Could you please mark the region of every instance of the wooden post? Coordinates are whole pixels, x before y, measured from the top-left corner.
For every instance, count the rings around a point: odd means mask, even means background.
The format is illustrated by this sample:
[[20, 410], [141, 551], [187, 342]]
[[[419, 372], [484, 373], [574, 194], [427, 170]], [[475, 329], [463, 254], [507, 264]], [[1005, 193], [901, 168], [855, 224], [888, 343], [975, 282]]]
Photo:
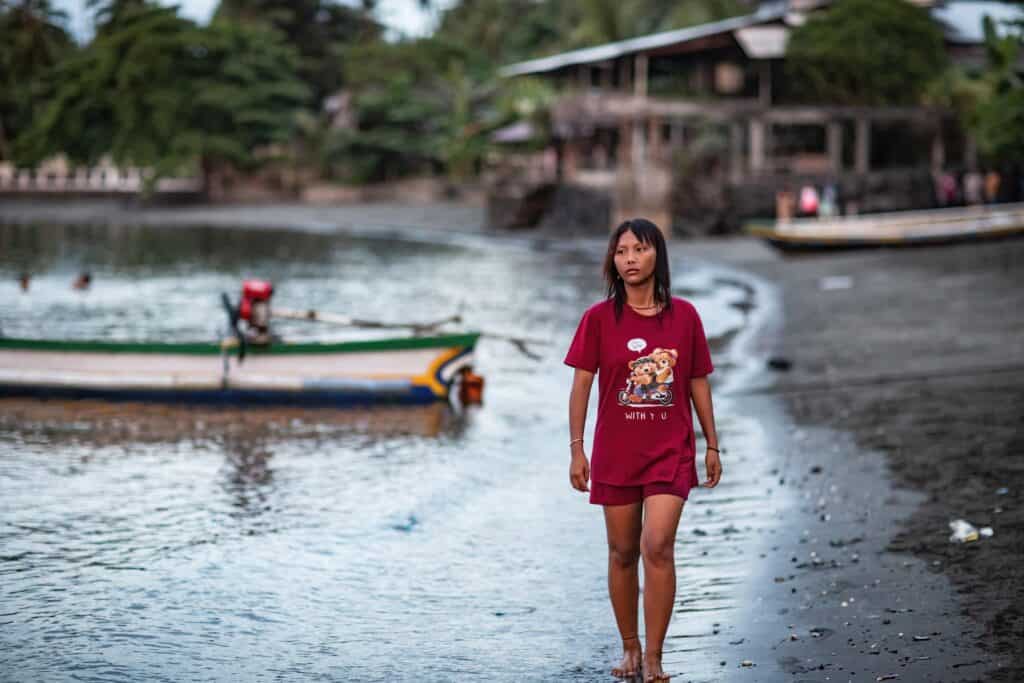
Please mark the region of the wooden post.
[[764, 106], [771, 106], [772, 100], [772, 91], [771, 64], [767, 61], [762, 61], [759, 66], [758, 93], [760, 103]]
[[562, 179], [571, 182], [575, 178], [579, 165], [579, 150], [577, 141], [570, 139], [565, 142], [563, 150], [562, 165]]
[[730, 175], [732, 182], [737, 183], [741, 182], [744, 174], [743, 163], [743, 130], [742, 123], [738, 121], [734, 121], [730, 123]]
[[946, 158], [942, 127], [941, 121], [938, 122], [932, 139], [931, 152], [931, 164], [932, 170], [937, 172], [942, 170], [946, 164]]
[[660, 161], [662, 153], [663, 147], [661, 136], [661, 119], [657, 116], [651, 116], [648, 122], [648, 150], [649, 158], [655, 161]]
[[830, 121], [826, 124], [827, 142], [827, 152], [829, 159], [831, 171], [835, 174], [842, 172], [842, 126], [840, 122], [836, 121]]
[[635, 56], [634, 67], [634, 94], [639, 97], [646, 97], [648, 93], [648, 57], [644, 54], [639, 54]]
[[977, 145], [975, 139], [969, 133], [966, 138], [964, 158], [966, 170], [971, 171], [977, 171], [978, 167], [978, 162]]
[[623, 57], [619, 63], [619, 75], [620, 77], [619, 90], [623, 92], [629, 92], [632, 88], [632, 71], [630, 61], [628, 57]]
[[860, 117], [856, 120], [855, 169], [858, 174], [867, 174], [870, 170], [870, 158], [871, 136], [870, 121], [864, 117]]
[[627, 169], [631, 167], [632, 163], [632, 122], [627, 118], [620, 121], [619, 128], [618, 150], [616, 155], [617, 165], [620, 169]]
[[750, 152], [750, 169], [753, 174], [759, 174], [764, 170], [765, 162], [765, 144], [766, 140], [765, 129], [765, 124], [763, 120], [755, 118], [749, 121]]
[[634, 120], [632, 127], [632, 147], [631, 151], [633, 172], [638, 175], [642, 175], [645, 169], [646, 153], [646, 146], [644, 138], [644, 124], [642, 120]]
[[673, 150], [683, 147], [685, 141], [684, 128], [684, 121], [680, 119], [673, 119], [671, 125], [671, 146]]

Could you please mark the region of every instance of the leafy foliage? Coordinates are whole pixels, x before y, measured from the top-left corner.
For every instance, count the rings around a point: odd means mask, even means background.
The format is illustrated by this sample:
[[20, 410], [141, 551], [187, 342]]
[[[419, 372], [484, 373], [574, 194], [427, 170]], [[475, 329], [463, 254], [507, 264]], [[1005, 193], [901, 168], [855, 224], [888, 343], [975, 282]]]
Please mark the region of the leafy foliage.
[[303, 103], [308, 92], [294, 74], [297, 58], [270, 29], [215, 24], [203, 29], [178, 16], [175, 9], [141, 1], [124, 8], [105, 24], [90, 45], [58, 66], [50, 78], [48, 105], [19, 143], [22, 161], [36, 162], [48, 155], [64, 151], [72, 160], [91, 164], [107, 152], [118, 162], [151, 168], [151, 180], [201, 159], [204, 169], [222, 162], [244, 167], [257, 161], [260, 148], [290, 138], [295, 110]]
[[[754, 10], [758, 0], [578, 0], [460, 0], [444, 6], [423, 0], [419, 4], [437, 9], [441, 20], [433, 37], [389, 43], [371, 14], [376, 0], [342, 4], [328, 0], [221, 0], [212, 24], [201, 28], [155, 0], [86, 0], [96, 19], [96, 32], [89, 44], [78, 49], [62, 27], [64, 18], [48, 0], [0, 0], [0, 155], [30, 165], [53, 153], [65, 153], [74, 161], [90, 163], [109, 153], [119, 162], [150, 168], [153, 178], [198, 164], [206, 172], [224, 164], [247, 169], [277, 155], [292, 153], [294, 161], [327, 177], [369, 182], [420, 173], [446, 173], [458, 179], [474, 176], [490, 152], [490, 133], [513, 120], [528, 120], [543, 137], [553, 94], [548, 84], [526, 79], [499, 81], [496, 67], [550, 53], [723, 18]], [[1022, 26], [1009, 34], [989, 32], [987, 66], [979, 74], [949, 68], [941, 32], [925, 10], [893, 0], [842, 0], [794, 31], [789, 44], [790, 78], [806, 100], [855, 105], [906, 105], [923, 101], [959, 110], [987, 156], [1006, 159], [1024, 158], [1024, 107], [1019, 62]], [[322, 101], [340, 91], [349, 115], [333, 119], [322, 112]]]
[[574, 3], [565, 3], [565, 13], [563, 17], [563, 29], [569, 37], [569, 47], [580, 47], [621, 40], [654, 32], [668, 30], [721, 19], [750, 11], [757, 3], [749, 0], [693, 0], [689, 2], [680, 2], [668, 0], [581, 0]]
[[493, 91], [486, 67], [462, 47], [432, 38], [394, 43], [379, 43], [351, 48], [346, 55], [346, 77], [354, 94], [356, 124], [354, 129], [338, 131], [332, 137], [329, 154], [335, 168], [345, 167], [348, 178], [361, 182], [383, 180], [411, 173], [429, 173], [448, 169], [455, 175], [472, 172], [486, 147], [485, 133], [493, 127], [487, 124], [489, 98]]
[[974, 113], [966, 112], [968, 123], [974, 133], [983, 154], [996, 161], [1017, 162], [1024, 158], [1024, 79], [1019, 68], [1021, 51], [1024, 46], [1024, 23], [1018, 23], [1004, 34], [1000, 35], [990, 17], [985, 16], [985, 40], [986, 68], [974, 82], [981, 96], [977, 98]]
[[541, 52], [561, 49], [562, 35], [561, 23], [565, 11], [556, 3], [531, 0], [462, 0], [444, 12], [434, 38], [451, 43], [460, 45], [499, 66], [532, 57]]
[[847, 105], [912, 105], [920, 101], [929, 82], [946, 68], [947, 59], [942, 32], [927, 11], [908, 2], [894, 2], [890, 0], [845, 0], [832, 6], [793, 31], [787, 49], [789, 76], [804, 99]]
[[11, 155], [11, 141], [27, 127], [41, 104], [40, 82], [57, 63], [74, 52], [74, 46], [63, 25], [67, 19], [65, 13], [56, 10], [48, 0], [24, 0], [20, 2], [0, 2], [0, 159], [9, 159]]
[[19, 139], [16, 151], [23, 162], [34, 163], [51, 154], [64, 152], [74, 161], [92, 163], [109, 152], [116, 160], [150, 165], [165, 156], [177, 132], [183, 98], [177, 87], [182, 85], [178, 66], [187, 58], [184, 37], [194, 28], [172, 10], [154, 5], [140, 4], [125, 8], [103, 27], [91, 44], [60, 64], [47, 79], [47, 105], [24, 136]]
[[1021, 54], [1024, 47], [1024, 23], [1018, 22], [1008, 26], [1001, 34], [990, 17], [985, 17], [985, 34], [986, 62], [984, 69], [979, 74], [967, 74], [961, 70], [948, 72], [944, 80], [951, 84], [944, 91], [948, 98], [946, 103], [958, 111], [977, 141], [981, 152], [992, 161], [1014, 163], [1024, 159], [1024, 78], [1019, 68]]
[[221, 0], [214, 17], [214, 23], [225, 24], [240, 23], [274, 29], [282, 35], [285, 43], [298, 53], [297, 76], [311, 88], [314, 103], [318, 103], [344, 85], [344, 57], [346, 48], [353, 44], [377, 40], [381, 33], [381, 26], [367, 14], [367, 3], [363, 3], [363, 10], [324, 0]]

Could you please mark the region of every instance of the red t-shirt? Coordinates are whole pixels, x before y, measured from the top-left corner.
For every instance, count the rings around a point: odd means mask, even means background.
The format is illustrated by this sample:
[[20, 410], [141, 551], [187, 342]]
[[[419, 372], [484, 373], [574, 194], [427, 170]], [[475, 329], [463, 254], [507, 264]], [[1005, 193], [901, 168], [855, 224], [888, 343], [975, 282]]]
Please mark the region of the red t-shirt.
[[713, 368], [703, 327], [696, 309], [688, 301], [673, 297], [671, 309], [655, 316], [644, 316], [625, 305], [620, 319], [616, 319], [613, 300], [609, 299], [594, 305], [585, 312], [564, 361], [567, 365], [597, 373], [599, 390], [596, 430], [592, 450], [591, 481], [620, 486], [637, 486], [658, 481], [673, 481], [679, 464], [695, 459], [695, 442], [689, 385], [689, 379], [710, 374]]

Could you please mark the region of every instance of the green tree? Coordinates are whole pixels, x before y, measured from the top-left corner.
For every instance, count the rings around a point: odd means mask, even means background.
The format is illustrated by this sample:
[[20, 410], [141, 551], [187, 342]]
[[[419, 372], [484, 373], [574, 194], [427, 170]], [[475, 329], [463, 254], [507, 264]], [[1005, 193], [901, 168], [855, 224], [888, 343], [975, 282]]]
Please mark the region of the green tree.
[[218, 166], [252, 168], [281, 154], [278, 150], [292, 140], [295, 130], [297, 116], [309, 99], [309, 89], [295, 76], [299, 57], [273, 30], [228, 23], [215, 22], [199, 33], [193, 48], [195, 59], [189, 78], [191, 86], [187, 118], [176, 138], [174, 158], [199, 158], [206, 179]]
[[448, 172], [456, 177], [474, 173], [487, 146], [487, 136], [501, 122], [493, 105], [495, 90], [491, 64], [479, 60], [467, 49], [438, 39], [427, 38], [395, 43], [378, 43], [353, 47], [347, 54], [346, 79], [352, 89], [356, 124], [354, 129], [334, 132], [329, 143], [328, 154], [334, 169], [344, 169], [350, 179], [363, 182], [386, 180], [409, 174]]
[[754, 4], [751, 0], [690, 0], [684, 3], [672, 0], [584, 0], [577, 3], [565, 3], [562, 18], [562, 29], [568, 37], [565, 47], [580, 47], [618, 41], [655, 32], [669, 30], [722, 19], [750, 11]]
[[985, 17], [984, 24], [986, 61], [982, 68], [972, 71], [960, 66], [952, 66], [932, 84], [929, 93], [933, 103], [956, 111], [977, 142], [981, 153], [992, 161], [1014, 163], [1024, 158], [1024, 79], [1018, 66], [1024, 45], [1024, 22], [1012, 22], [999, 31], [990, 17]]
[[147, 5], [147, 0], [86, 0], [86, 7], [91, 11], [93, 23], [96, 33], [103, 33], [120, 25], [133, 14]]
[[555, 0], [461, 0], [443, 11], [435, 37], [450, 41], [481, 53], [499, 65], [569, 49], [621, 40], [657, 31], [666, 30], [717, 20], [751, 11], [758, 0], [690, 0], [682, 3], [675, 0], [584, 0], [568, 3]]
[[141, 2], [122, 7], [103, 22], [90, 44], [59, 64], [47, 80], [46, 105], [29, 130], [18, 139], [16, 150], [22, 162], [32, 166], [51, 154], [65, 153], [75, 162], [91, 164], [109, 152], [117, 162], [153, 166], [167, 157], [180, 123], [185, 96], [181, 65], [189, 60], [188, 38], [195, 29], [193, 24], [179, 17], [174, 9]]
[[41, 104], [40, 81], [59, 61], [74, 51], [74, 45], [64, 26], [67, 18], [65, 13], [54, 8], [49, 0], [25, 0], [14, 2], [0, 1], [0, 159], [11, 159], [11, 142], [28, 126]]
[[434, 38], [462, 46], [499, 65], [526, 59], [547, 51], [556, 51], [562, 48], [563, 31], [561, 23], [563, 11], [558, 4], [551, 2], [537, 2], [533, 0], [462, 0], [444, 11]]
[[363, 2], [360, 9], [324, 0], [221, 0], [214, 15], [214, 23], [241, 23], [275, 29], [299, 55], [298, 76], [311, 88], [314, 104], [317, 104], [343, 86], [345, 50], [352, 45], [378, 39], [382, 28], [370, 15], [374, 3]]
[[947, 60], [942, 30], [933, 20], [928, 11], [906, 2], [887, 0], [845, 0], [831, 6], [819, 15], [812, 15], [805, 24], [792, 32], [787, 49], [787, 66], [789, 78], [800, 86], [792, 88], [805, 99], [845, 105], [910, 105], [920, 102], [930, 81], [946, 68]]
[[270, 29], [215, 24], [204, 29], [178, 16], [175, 9], [141, 1], [112, 16], [87, 47], [55, 68], [49, 83], [48, 105], [16, 146], [23, 163], [32, 164], [49, 155], [62, 152], [78, 163], [92, 163], [108, 152], [119, 163], [141, 166], [149, 170], [148, 183], [199, 162], [205, 177], [219, 165], [249, 166], [259, 162], [268, 146], [288, 139], [296, 111], [306, 99], [306, 89], [294, 74], [297, 58]]

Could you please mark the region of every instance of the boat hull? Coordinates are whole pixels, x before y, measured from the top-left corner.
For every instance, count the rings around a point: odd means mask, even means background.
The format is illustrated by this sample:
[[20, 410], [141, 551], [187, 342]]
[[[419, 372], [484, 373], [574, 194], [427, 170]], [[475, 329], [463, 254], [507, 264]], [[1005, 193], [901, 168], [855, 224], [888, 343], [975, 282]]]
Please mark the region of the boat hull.
[[477, 334], [325, 344], [280, 344], [265, 348], [252, 348], [241, 363], [234, 348], [223, 352], [218, 345], [190, 344], [143, 344], [95, 342], [65, 342], [0, 339], [0, 396], [25, 396], [43, 398], [78, 398], [175, 403], [320, 406], [364, 405], [377, 403], [422, 404], [447, 400], [452, 386], [463, 369], [472, 366]]
[[770, 226], [753, 226], [747, 229], [750, 234], [762, 238], [779, 249], [792, 250], [853, 249], [884, 247], [910, 247], [1001, 239], [1024, 235], [1024, 204], [902, 212], [831, 219], [802, 219]]

